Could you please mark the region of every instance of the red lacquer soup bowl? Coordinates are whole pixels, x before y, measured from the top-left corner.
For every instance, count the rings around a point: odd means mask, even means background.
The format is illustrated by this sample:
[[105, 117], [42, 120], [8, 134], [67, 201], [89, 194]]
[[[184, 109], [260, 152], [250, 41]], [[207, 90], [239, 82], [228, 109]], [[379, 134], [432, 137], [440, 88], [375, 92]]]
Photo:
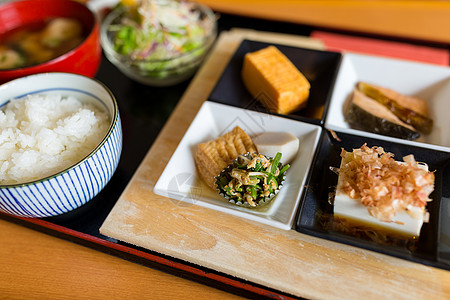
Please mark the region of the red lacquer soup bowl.
[[[78, 74], [90, 77], [94, 77], [98, 70], [101, 60], [101, 49], [99, 37], [99, 22], [97, 16], [84, 4], [70, 0], [20, 0], [5, 3], [0, 6], [0, 83], [28, 75], [49, 72], [65, 72]], [[23, 62], [30, 58], [34, 59], [29, 66]], [[70, 26], [68, 19], [77, 26]], [[39, 38], [46, 39], [42, 41], [36, 42]], [[43, 57], [51, 57], [42, 61]], [[19, 46], [13, 43], [19, 41]], [[49, 55], [52, 50], [54, 56]], [[58, 50], [56, 46], [62, 46]]]

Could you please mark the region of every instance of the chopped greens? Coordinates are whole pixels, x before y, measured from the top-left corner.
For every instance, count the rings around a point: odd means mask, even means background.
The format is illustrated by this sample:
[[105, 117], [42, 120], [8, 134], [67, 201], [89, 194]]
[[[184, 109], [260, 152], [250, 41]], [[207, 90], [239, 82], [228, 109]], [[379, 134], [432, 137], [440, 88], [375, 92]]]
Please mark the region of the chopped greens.
[[278, 192], [284, 180], [286, 171], [289, 167], [289, 163], [282, 167], [280, 162], [282, 154], [278, 153], [274, 158], [268, 158], [261, 154], [248, 154], [240, 156], [222, 172], [216, 179], [216, 184], [220, 194], [227, 198], [230, 202], [248, 207], [254, 207], [269, 203]]

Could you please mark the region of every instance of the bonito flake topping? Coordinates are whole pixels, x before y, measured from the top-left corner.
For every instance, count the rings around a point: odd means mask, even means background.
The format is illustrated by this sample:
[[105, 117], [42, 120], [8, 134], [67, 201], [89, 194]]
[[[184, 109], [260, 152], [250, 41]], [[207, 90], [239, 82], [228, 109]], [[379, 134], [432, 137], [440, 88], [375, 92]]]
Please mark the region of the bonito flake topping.
[[429, 214], [425, 212], [426, 203], [432, 200], [429, 197], [434, 189], [434, 173], [429, 171], [427, 165], [416, 162], [413, 155], [403, 156], [403, 162], [395, 161], [393, 153], [385, 152], [383, 148], [377, 146], [370, 148], [365, 144], [361, 148], [348, 152], [343, 149], [341, 153], [342, 161], [339, 171], [339, 176], [343, 176], [342, 185], [340, 189], [353, 199], [360, 199], [361, 203], [367, 207], [370, 215], [382, 221], [391, 222], [396, 213], [400, 211], [406, 211], [412, 218], [417, 219], [423, 218], [426, 223]]

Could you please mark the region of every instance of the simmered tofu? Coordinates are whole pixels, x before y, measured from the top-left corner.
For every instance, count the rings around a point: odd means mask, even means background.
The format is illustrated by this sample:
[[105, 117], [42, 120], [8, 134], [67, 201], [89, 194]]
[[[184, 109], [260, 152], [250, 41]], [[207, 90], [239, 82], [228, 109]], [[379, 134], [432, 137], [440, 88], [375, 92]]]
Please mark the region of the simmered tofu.
[[286, 132], [265, 132], [253, 138], [253, 141], [259, 153], [263, 153], [265, 155], [269, 157], [274, 157], [278, 152], [282, 153], [282, 159], [281, 159], [284, 164], [291, 162], [295, 157], [298, 151], [299, 147], [299, 139], [291, 134]]

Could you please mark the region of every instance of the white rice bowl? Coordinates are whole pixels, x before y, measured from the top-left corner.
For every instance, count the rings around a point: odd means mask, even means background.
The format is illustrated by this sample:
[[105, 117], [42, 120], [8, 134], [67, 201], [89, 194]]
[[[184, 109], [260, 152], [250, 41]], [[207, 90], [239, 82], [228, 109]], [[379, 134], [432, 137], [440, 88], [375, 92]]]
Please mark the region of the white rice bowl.
[[32, 181], [55, 174], [71, 166], [79, 161], [92, 151], [105, 136], [109, 126], [109, 116], [90, 103], [83, 103], [74, 97], [70, 96], [35, 94], [9, 102], [0, 112], [0, 184], [14, 184]]
[[118, 104], [112, 92], [98, 80], [77, 74], [54, 72], [27, 76], [10, 81], [0, 86], [0, 152], [0, 212], [22, 217], [48, 217], [64, 214], [82, 206], [95, 197], [108, 183], [117, 169], [122, 151], [122, 130]]

